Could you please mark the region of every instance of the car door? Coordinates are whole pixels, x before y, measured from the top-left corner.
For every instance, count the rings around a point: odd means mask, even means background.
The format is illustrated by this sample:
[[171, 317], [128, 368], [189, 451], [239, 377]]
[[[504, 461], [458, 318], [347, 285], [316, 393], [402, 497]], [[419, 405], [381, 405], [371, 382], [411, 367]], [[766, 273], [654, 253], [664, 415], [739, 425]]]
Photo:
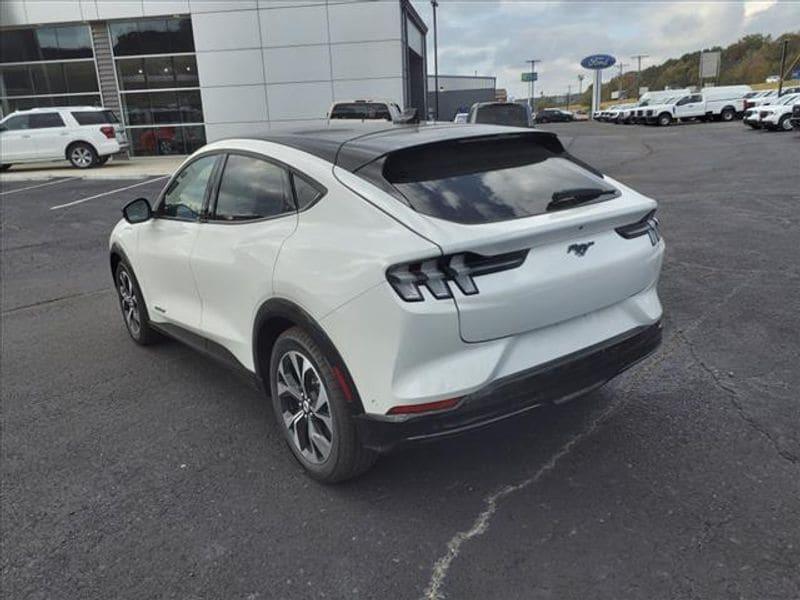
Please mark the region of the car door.
[[4, 122], [0, 131], [0, 155], [3, 163], [7, 164], [15, 162], [36, 159], [37, 153], [35, 142], [29, 128], [29, 114], [11, 116]]
[[676, 107], [676, 116], [682, 118], [689, 118], [703, 116], [705, 113], [705, 103], [702, 95], [694, 94], [683, 98]]
[[207, 222], [200, 223], [200, 232], [192, 256], [192, 266], [203, 303], [202, 328], [205, 336], [226, 348], [245, 366], [253, 369], [251, 345], [253, 321], [259, 306], [273, 295], [273, 269], [283, 243], [295, 230], [298, 220], [289, 172], [283, 165], [258, 155], [230, 152], [220, 169], [216, 193], [212, 195]]
[[50, 112], [32, 113], [29, 117], [29, 130], [35, 145], [37, 158], [44, 159], [63, 159], [69, 133], [67, 126], [59, 112]]
[[191, 265], [191, 254], [198, 236], [200, 220], [203, 216], [212, 179], [220, 154], [211, 154], [198, 157], [184, 167], [171, 179], [155, 206], [153, 218], [139, 226], [136, 261], [133, 266], [152, 319], [169, 322], [198, 333], [201, 325], [202, 304]]

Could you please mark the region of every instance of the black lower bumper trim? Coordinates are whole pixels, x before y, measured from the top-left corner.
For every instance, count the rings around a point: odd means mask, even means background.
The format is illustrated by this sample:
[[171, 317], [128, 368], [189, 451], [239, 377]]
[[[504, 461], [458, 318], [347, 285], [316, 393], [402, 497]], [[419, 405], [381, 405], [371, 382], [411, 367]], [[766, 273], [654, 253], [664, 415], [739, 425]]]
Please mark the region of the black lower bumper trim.
[[661, 343], [662, 327], [660, 321], [650, 326], [641, 327], [601, 343], [525, 371], [502, 378], [463, 398], [457, 407], [445, 412], [401, 418], [363, 414], [355, 418], [362, 443], [369, 448], [384, 452], [409, 443], [431, 440], [476, 429], [546, 404], [558, 404], [595, 389], [654, 352]]

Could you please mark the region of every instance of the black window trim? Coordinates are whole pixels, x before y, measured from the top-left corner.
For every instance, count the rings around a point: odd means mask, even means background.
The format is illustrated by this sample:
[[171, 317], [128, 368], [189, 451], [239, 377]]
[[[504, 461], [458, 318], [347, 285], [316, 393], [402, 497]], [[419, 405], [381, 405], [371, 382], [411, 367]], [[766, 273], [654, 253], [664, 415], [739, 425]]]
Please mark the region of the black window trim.
[[[223, 160], [217, 165], [216, 170], [212, 175], [213, 179], [213, 186], [204, 206], [204, 217], [203, 222], [228, 225], [245, 225], [279, 219], [291, 215], [298, 215], [316, 205], [327, 193], [327, 188], [305, 173], [294, 167], [282, 161], [258, 152], [238, 149], [227, 149], [218, 151], [225, 155]], [[288, 190], [291, 195], [289, 200], [293, 206], [294, 210], [284, 212], [271, 216], [252, 219], [232, 220], [219, 219], [214, 216], [224, 168], [230, 155], [238, 155], [245, 156], [273, 164], [283, 170], [288, 184]], [[320, 192], [317, 198], [302, 210], [298, 210], [298, 202], [293, 179], [295, 175], [301, 177]]]
[[37, 117], [41, 116], [48, 117], [55, 115], [60, 123], [59, 125], [34, 126], [30, 126], [29, 129], [33, 130], [38, 129], [43, 129], [66, 128], [67, 126], [62, 115], [56, 109], [51, 111], [40, 111], [29, 113], [29, 125], [32, 125], [33, 117]]
[[[206, 217], [209, 198], [214, 186], [221, 161], [221, 157], [224, 157], [224, 151], [220, 150], [212, 150], [195, 156], [172, 175], [159, 194], [152, 210], [152, 215], [154, 219], [161, 219], [171, 221], [176, 221], [190, 223], [199, 223], [204, 221]], [[214, 166], [207, 182], [201, 211], [196, 218], [187, 218], [164, 215], [159, 212], [163, 205], [167, 191], [178, 176], [196, 162], [211, 156], [215, 156], [216, 160]]]

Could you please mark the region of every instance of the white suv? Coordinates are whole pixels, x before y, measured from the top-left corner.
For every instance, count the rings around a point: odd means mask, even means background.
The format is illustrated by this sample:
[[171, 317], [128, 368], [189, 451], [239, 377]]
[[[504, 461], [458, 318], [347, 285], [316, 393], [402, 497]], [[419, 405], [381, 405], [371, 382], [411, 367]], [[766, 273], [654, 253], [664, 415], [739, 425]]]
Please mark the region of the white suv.
[[113, 112], [104, 108], [72, 106], [73, 107], [39, 108], [14, 112], [0, 121], [0, 158], [2, 171], [10, 168], [12, 164], [59, 160], [69, 160], [74, 167], [82, 169], [105, 164], [111, 155], [119, 152], [127, 147], [127, 139], [124, 131]]
[[257, 139], [232, 139], [209, 144], [186, 160], [152, 204], [142, 197], [128, 204], [110, 239], [110, 263], [127, 331], [136, 343], [147, 344], [166, 333], [235, 366], [268, 390], [278, 424], [294, 456], [315, 478], [331, 482], [351, 477], [370, 467], [377, 453], [405, 444], [464, 432], [593, 390], [654, 351], [660, 343], [662, 310], [656, 290], [664, 250], [655, 213], [656, 202], [600, 173], [569, 154], [554, 134], [534, 129], [440, 123], [436, 125], [335, 128], [268, 134]]

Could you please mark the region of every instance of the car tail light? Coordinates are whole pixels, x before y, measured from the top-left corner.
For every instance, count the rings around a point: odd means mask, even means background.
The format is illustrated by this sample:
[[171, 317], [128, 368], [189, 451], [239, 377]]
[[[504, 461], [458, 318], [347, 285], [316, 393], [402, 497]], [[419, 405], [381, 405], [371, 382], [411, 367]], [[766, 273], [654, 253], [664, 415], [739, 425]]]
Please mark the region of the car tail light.
[[641, 220], [631, 224], [616, 228], [616, 232], [625, 239], [631, 239], [645, 235], [649, 236], [652, 245], [655, 246], [660, 239], [659, 222], [653, 210], [649, 213]]
[[116, 136], [115, 128], [112, 126], [104, 126], [100, 128], [100, 132], [104, 134], [106, 138], [111, 139], [115, 138]]
[[526, 249], [492, 256], [485, 256], [470, 252], [396, 265], [389, 268], [386, 273], [387, 279], [401, 298], [408, 302], [424, 301], [424, 297], [420, 288], [425, 287], [437, 299], [453, 298], [450, 284], [454, 283], [466, 296], [480, 293], [473, 277], [517, 268], [523, 264], [529, 251]]
[[387, 415], [400, 415], [415, 414], [446, 410], [455, 407], [461, 399], [459, 398], [455, 398], [451, 399], [443, 400], [428, 403], [409, 405], [403, 405], [392, 407], [387, 413]]

